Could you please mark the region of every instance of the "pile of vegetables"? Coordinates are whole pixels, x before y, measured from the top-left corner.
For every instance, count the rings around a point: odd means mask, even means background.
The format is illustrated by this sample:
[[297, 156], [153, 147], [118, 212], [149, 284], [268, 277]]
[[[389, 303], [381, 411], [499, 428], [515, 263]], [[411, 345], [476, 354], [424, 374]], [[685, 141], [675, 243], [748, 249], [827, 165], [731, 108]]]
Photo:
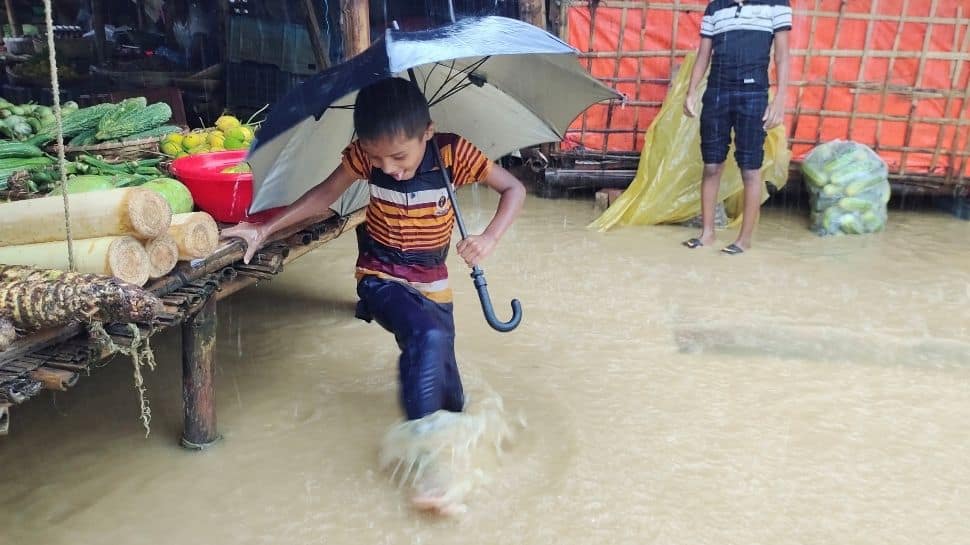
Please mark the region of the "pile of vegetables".
[[[182, 131], [179, 127], [166, 124], [172, 117], [171, 108], [165, 103], [161, 102], [149, 105], [144, 97], [133, 97], [116, 104], [106, 103], [67, 112], [63, 117], [63, 131], [66, 144], [70, 147], [74, 147], [162, 136]], [[56, 139], [56, 122], [42, 127], [28, 142], [41, 146], [46, 145]]]
[[[17, 77], [29, 78], [35, 80], [50, 80], [50, 62], [47, 53], [45, 52], [31, 57], [25, 62], [10, 68], [11, 73]], [[59, 64], [57, 70], [60, 81], [69, 81], [78, 79], [82, 76], [71, 66], [67, 64]]]
[[249, 148], [252, 143], [257, 127], [250, 124], [251, 120], [244, 124], [236, 117], [229, 115], [223, 115], [217, 119], [214, 127], [193, 131], [188, 134], [169, 134], [161, 141], [160, 146], [161, 151], [171, 157], [177, 158], [202, 153], [232, 150], [244, 150]]
[[802, 170], [810, 192], [811, 208], [811, 229], [820, 235], [861, 234], [883, 231], [887, 220], [887, 204], [891, 195], [887, 166], [878, 155], [865, 145], [850, 141], [835, 140], [816, 147], [802, 163]]
[[[58, 185], [60, 178], [59, 168], [55, 159], [47, 155], [37, 146], [27, 143], [0, 141], [0, 191], [10, 190], [28, 194], [33, 193], [48, 193]], [[110, 163], [97, 156], [80, 154], [73, 161], [66, 164], [65, 169], [68, 176], [68, 188], [70, 193], [73, 186], [90, 184], [92, 179], [99, 179], [104, 181], [102, 185], [114, 187], [125, 187], [141, 185], [164, 174], [157, 168], [162, 158], [157, 158], [117, 163]]]
[[[56, 121], [51, 107], [32, 104], [16, 105], [0, 97], [0, 138], [11, 140], [23, 141], [55, 125]], [[78, 106], [73, 102], [65, 102], [62, 107], [64, 115], [77, 110]]]

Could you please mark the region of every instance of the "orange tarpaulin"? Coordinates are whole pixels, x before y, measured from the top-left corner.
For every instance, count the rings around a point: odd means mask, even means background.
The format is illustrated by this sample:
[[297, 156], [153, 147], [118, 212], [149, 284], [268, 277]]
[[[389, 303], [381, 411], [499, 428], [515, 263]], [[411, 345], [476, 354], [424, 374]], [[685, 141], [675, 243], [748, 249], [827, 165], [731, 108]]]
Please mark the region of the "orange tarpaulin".
[[[851, 139], [871, 146], [889, 163], [891, 172], [945, 176], [962, 170], [970, 176], [968, 137], [970, 96], [970, 7], [965, 0], [880, 0], [843, 2], [839, 0], [793, 0], [794, 22], [791, 38], [792, 66], [788, 96], [786, 126], [794, 157], [799, 160], [818, 143], [835, 139]], [[642, 2], [601, 0], [592, 12], [585, 2], [575, 2], [566, 8], [566, 38], [581, 51], [591, 73], [627, 96], [627, 105], [596, 105], [572, 125], [564, 148], [580, 146], [596, 151], [637, 151], [642, 147], [644, 132], [657, 113], [668, 89], [672, 71], [678, 68], [686, 52], [695, 50], [699, 42], [699, 25], [706, 3], [668, 0]]]

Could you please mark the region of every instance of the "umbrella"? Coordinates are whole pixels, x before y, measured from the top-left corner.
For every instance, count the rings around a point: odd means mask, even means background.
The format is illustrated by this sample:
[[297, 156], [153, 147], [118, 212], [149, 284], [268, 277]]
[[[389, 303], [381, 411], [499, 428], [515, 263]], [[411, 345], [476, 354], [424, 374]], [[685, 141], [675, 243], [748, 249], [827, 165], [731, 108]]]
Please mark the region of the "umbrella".
[[[253, 144], [248, 157], [254, 180], [254, 195], [250, 214], [290, 204], [325, 178], [339, 166], [342, 151], [354, 137], [352, 107], [358, 90], [383, 78], [407, 75], [425, 92], [437, 130], [460, 134], [494, 160], [522, 148], [562, 140], [570, 123], [590, 105], [620, 96], [590, 76], [577, 61], [576, 50], [550, 33], [524, 22], [502, 17], [468, 18], [436, 29], [411, 32], [390, 29], [368, 49], [345, 62], [317, 74], [284, 96], [272, 109]], [[472, 273], [489, 325], [500, 331], [513, 330], [522, 314], [517, 301], [513, 301], [513, 320], [501, 323], [492, 313], [482, 272], [477, 266]], [[462, 239], [467, 235], [454, 195], [450, 195]]]

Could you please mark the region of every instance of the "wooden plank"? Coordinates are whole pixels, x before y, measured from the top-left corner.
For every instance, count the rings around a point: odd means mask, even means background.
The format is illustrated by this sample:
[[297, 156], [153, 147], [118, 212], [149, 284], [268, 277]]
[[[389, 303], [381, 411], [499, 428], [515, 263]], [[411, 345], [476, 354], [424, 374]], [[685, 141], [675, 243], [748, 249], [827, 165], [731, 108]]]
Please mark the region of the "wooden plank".
[[370, 45], [370, 29], [369, 6], [368, 0], [341, 0], [341, 7], [344, 37], [344, 58], [350, 58], [366, 50]]
[[94, 31], [94, 37], [96, 57], [98, 65], [104, 65], [106, 58], [106, 52], [105, 47], [106, 41], [105, 28], [104, 5], [103, 0], [91, 0], [92, 22], [92, 27]]
[[5, 0], [5, 6], [8, 22], [11, 28], [12, 37], [21, 37], [23, 34], [21, 25], [18, 24], [13, 4], [13, 0]]
[[317, 70], [321, 71], [329, 67], [329, 47], [325, 47], [321, 39], [321, 33], [317, 13], [312, 0], [303, 0], [305, 15], [306, 29], [308, 33], [317, 63]]
[[547, 29], [547, 25], [545, 0], [519, 0], [519, 19], [545, 30]]

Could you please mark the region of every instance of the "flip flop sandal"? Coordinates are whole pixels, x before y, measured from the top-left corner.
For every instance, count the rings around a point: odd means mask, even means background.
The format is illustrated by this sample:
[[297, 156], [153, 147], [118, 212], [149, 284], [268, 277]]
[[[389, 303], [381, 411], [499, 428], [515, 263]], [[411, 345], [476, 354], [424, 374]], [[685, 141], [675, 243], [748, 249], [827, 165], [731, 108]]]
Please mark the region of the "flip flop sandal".
[[722, 253], [729, 255], [736, 255], [744, 253], [744, 250], [739, 246], [735, 244], [731, 244], [721, 250]]
[[700, 239], [696, 238], [692, 238], [682, 243], [685, 247], [692, 249], [704, 246]]

